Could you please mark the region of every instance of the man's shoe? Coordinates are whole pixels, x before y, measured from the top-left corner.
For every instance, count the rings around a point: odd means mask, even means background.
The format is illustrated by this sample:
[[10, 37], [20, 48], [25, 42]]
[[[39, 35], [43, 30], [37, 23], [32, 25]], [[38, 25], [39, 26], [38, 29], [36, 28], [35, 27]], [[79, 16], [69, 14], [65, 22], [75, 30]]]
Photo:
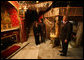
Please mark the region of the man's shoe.
[[62, 53], [64, 51], [58, 51]]
[[60, 56], [67, 56], [64, 54], [60, 54]]

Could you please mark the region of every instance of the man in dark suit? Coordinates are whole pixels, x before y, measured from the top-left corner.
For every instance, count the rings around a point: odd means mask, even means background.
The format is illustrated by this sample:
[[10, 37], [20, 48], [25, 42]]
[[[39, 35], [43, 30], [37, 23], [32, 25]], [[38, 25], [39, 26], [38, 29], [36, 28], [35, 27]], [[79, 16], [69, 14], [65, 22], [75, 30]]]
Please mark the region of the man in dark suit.
[[59, 52], [63, 53], [59, 55], [63, 56], [66, 56], [67, 54], [68, 46], [70, 40], [71, 40], [72, 28], [73, 30], [72, 24], [68, 21], [67, 16], [64, 16], [63, 19], [63, 23], [60, 35], [60, 39], [62, 40], [62, 51]]
[[40, 28], [38, 22], [39, 21], [35, 21], [33, 27], [33, 29], [35, 40], [36, 45], [40, 44], [39, 37], [39, 33], [40, 29], [39, 31]]

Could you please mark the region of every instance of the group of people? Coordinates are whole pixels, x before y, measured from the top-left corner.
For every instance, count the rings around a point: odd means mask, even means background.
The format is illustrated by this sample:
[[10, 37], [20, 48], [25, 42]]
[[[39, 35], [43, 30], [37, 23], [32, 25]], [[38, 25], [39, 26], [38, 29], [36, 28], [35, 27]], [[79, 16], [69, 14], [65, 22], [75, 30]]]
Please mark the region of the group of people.
[[[62, 50], [58, 52], [61, 52], [60, 56], [66, 56], [67, 55], [68, 45], [71, 39], [72, 29], [73, 31], [72, 25], [69, 21], [65, 15], [63, 18], [62, 28], [61, 26], [60, 36], [59, 37], [62, 42]], [[40, 44], [39, 38], [39, 34], [41, 37], [41, 42], [45, 42], [45, 35], [46, 37], [45, 33], [46, 35], [45, 24], [44, 25], [43, 20], [40, 20], [40, 24], [38, 21], [35, 21], [33, 28], [35, 39], [36, 45]]]
[[[35, 40], [36, 45], [40, 45], [38, 44], [45, 42], [46, 32], [45, 24], [43, 23], [43, 19], [42, 19], [39, 21], [37, 20], [34, 22], [33, 29]], [[39, 37], [41, 36], [41, 43]]]

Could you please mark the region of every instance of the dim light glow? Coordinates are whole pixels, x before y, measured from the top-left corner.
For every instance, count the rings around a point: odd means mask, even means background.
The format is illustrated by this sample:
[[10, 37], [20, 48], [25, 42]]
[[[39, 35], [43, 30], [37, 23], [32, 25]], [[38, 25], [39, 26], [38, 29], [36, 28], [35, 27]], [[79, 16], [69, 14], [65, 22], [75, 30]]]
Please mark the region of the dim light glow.
[[21, 9], [21, 6], [18, 8]]
[[24, 5], [24, 11], [28, 10], [27, 9], [26, 5], [25, 7]]
[[55, 37], [57, 36], [53, 33], [50, 33], [50, 37], [56, 38]]
[[39, 1], [36, 1], [36, 3], [39, 3]]

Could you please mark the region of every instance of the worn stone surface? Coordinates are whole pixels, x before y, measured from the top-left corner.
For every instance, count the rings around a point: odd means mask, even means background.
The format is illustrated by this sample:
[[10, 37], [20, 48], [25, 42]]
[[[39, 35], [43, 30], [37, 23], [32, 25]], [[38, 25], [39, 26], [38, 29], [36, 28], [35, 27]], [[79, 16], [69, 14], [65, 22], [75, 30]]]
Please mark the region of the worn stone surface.
[[[59, 50], [61, 50], [61, 47], [55, 47], [55, 48], [52, 48], [52, 44], [50, 44], [51, 41], [48, 38], [45, 43], [42, 43], [41, 44], [37, 46], [35, 44], [34, 36], [33, 36], [32, 32], [30, 34], [29, 38], [28, 38], [28, 41], [24, 42], [23, 44], [20, 44], [21, 46], [24, 46], [26, 43], [30, 43], [26, 46], [24, 48], [15, 55], [9, 59], [83, 59], [83, 47], [78, 47], [78, 48], [75, 48], [69, 44], [69, 47], [68, 47], [68, 53], [66, 57], [65, 56], [59, 56], [59, 54], [60, 53]], [[31, 30], [32, 31], [32, 30]]]
[[60, 56], [59, 55], [59, 50], [61, 50], [61, 48], [59, 47], [52, 48], [52, 44], [50, 44], [50, 40], [48, 40], [44, 43], [42, 43], [38, 46], [36, 46], [33, 42], [29, 44], [20, 51], [10, 59], [82, 59], [83, 57], [83, 48], [79, 47], [80, 48], [70, 48], [68, 49], [68, 53], [66, 57]]

